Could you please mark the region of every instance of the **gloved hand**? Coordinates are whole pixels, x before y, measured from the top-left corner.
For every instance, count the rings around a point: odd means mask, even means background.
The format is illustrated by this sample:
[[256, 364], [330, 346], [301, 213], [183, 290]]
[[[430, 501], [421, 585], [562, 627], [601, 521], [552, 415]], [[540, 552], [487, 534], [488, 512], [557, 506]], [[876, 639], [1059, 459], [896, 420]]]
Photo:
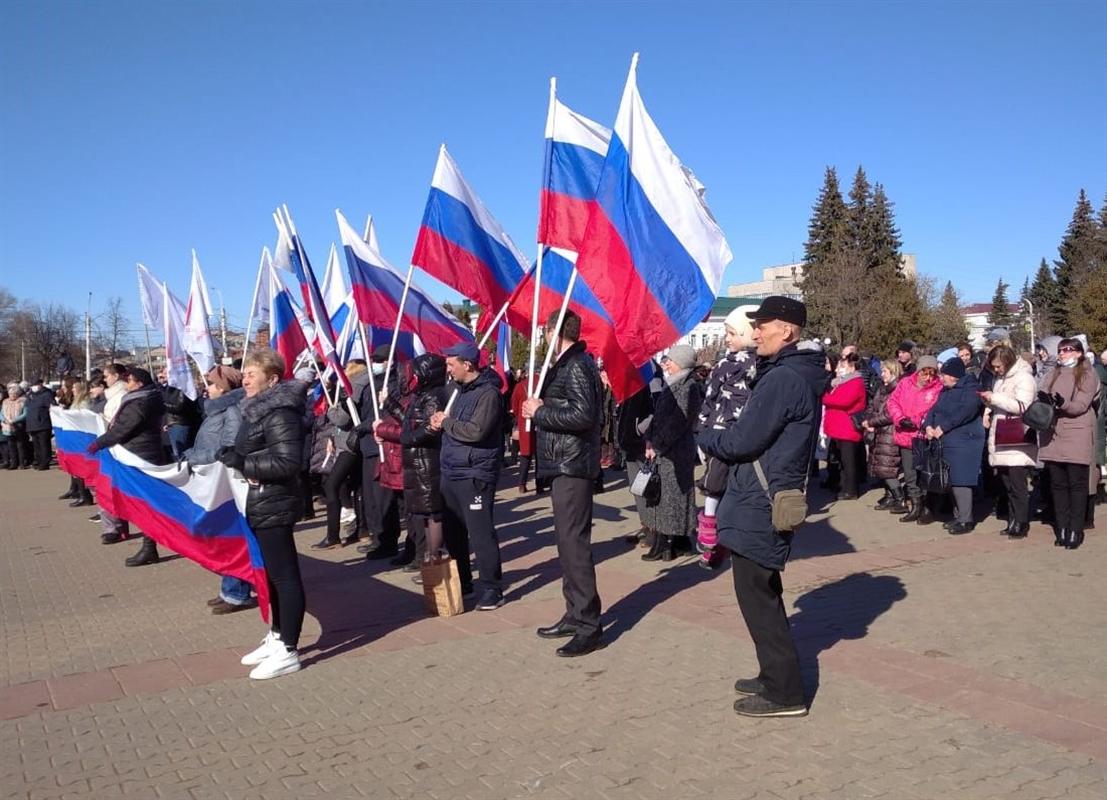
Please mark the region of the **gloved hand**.
[[901, 431], [917, 431], [918, 427], [910, 418], [904, 417], [897, 422], [897, 429]]
[[1038, 391], [1036, 399], [1039, 401], [1048, 404], [1052, 404], [1052, 400], [1048, 393], [1044, 391]]
[[1057, 408], [1061, 408], [1064, 404], [1065, 400], [1059, 393], [1054, 393], [1049, 397], [1049, 402]]
[[217, 455], [217, 459], [223, 464], [229, 468], [241, 471], [243, 469], [245, 460], [243, 456], [234, 447], [223, 447]]
[[92, 455], [96, 454], [101, 448], [101, 447], [95, 439], [94, 441], [90, 443], [86, 449], [86, 454]]

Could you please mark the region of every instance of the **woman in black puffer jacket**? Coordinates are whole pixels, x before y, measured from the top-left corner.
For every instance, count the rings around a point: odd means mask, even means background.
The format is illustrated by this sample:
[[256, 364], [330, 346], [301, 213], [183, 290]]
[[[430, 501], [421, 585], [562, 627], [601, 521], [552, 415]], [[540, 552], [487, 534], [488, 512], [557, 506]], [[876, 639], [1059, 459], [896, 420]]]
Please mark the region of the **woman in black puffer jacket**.
[[885, 510], [897, 515], [906, 514], [908, 510], [903, 486], [900, 480], [901, 456], [894, 439], [895, 434], [893, 420], [887, 408], [887, 401], [897, 386], [902, 373], [902, 368], [897, 360], [886, 360], [881, 363], [881, 377], [883, 382], [870, 402], [862, 424], [867, 436], [872, 437], [869, 461], [869, 474], [885, 483], [885, 494], [875, 506], [876, 510]]
[[415, 565], [419, 564], [425, 554], [435, 555], [443, 545], [442, 500], [440, 488], [440, 466], [441, 430], [433, 430], [430, 425], [431, 416], [447, 405], [445, 358], [435, 354], [423, 354], [411, 363], [411, 379], [407, 389], [412, 395], [400, 422], [388, 416], [374, 425], [376, 436], [382, 440], [401, 444], [403, 448], [402, 459], [405, 508], [416, 543]]
[[292, 529], [301, 514], [300, 479], [304, 444], [303, 419], [306, 403], [306, 387], [301, 381], [281, 381], [285, 368], [283, 357], [273, 350], [266, 348], [251, 351], [244, 363], [243, 381], [246, 397], [242, 405], [243, 420], [234, 447], [221, 452], [220, 461], [240, 471], [249, 484], [245, 516], [257, 539], [268, 578], [271, 610], [271, 630], [259, 648], [243, 657], [242, 664], [255, 667], [249, 677], [259, 679], [276, 677], [300, 670], [297, 647], [305, 611], [305, 596]]

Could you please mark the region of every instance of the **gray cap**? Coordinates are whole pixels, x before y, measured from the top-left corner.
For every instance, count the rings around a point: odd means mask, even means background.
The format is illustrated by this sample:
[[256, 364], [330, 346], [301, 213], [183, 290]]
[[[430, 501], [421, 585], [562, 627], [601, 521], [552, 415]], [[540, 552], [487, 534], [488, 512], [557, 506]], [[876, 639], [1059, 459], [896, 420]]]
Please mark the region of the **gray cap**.
[[693, 369], [696, 365], [695, 351], [689, 345], [679, 344], [674, 346], [666, 353], [666, 357], [674, 362], [682, 369]]
[[919, 357], [916, 363], [916, 368], [920, 370], [927, 368], [938, 370], [939, 368], [939, 364], [937, 358], [931, 355], [924, 355]]

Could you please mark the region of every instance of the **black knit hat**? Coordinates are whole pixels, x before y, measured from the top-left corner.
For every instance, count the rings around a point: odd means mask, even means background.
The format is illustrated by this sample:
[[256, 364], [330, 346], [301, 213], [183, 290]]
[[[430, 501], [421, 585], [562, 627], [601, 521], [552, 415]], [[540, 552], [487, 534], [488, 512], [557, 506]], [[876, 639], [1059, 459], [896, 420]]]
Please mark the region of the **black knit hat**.
[[965, 376], [966, 372], [965, 366], [959, 357], [954, 356], [943, 363], [940, 369], [940, 373], [944, 375], [948, 375], [959, 379]]

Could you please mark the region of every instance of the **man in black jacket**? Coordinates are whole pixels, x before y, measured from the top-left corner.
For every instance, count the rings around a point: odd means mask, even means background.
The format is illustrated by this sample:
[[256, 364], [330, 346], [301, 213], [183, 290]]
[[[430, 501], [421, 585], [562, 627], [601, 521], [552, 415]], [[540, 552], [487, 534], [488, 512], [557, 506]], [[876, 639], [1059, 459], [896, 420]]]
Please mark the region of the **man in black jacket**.
[[735, 712], [749, 717], [802, 716], [807, 713], [799, 662], [782, 598], [781, 574], [790, 553], [792, 531], [774, 528], [771, 497], [786, 489], [806, 489], [808, 471], [820, 425], [821, 397], [827, 382], [822, 351], [798, 348], [807, 309], [798, 301], [778, 296], [766, 297], [759, 309], [748, 314], [753, 321], [752, 337], [759, 357], [749, 399], [739, 419], [725, 430], [707, 429], [699, 434], [697, 443], [704, 452], [734, 465], [717, 516], [718, 539], [732, 554], [732, 568], [737, 601], [755, 647], [761, 673], [756, 678], [738, 679], [734, 689], [743, 696], [734, 704]]
[[[94, 454], [100, 450], [119, 445], [136, 456], [154, 465], [163, 465], [166, 461], [161, 439], [165, 411], [165, 407], [161, 391], [154, 383], [148, 371], [141, 368], [130, 368], [126, 380], [126, 393], [107, 431], [88, 446], [88, 454]], [[140, 566], [159, 562], [159, 557], [155, 541], [144, 535], [141, 547], [137, 553], [124, 561], [127, 566]], [[126, 534], [126, 523], [122, 522], [122, 529], [114, 528], [114, 517], [106, 521], [106, 526], [114, 529], [106, 530], [102, 538], [106, 545], [120, 540]]]
[[171, 454], [176, 459], [180, 459], [183, 452], [191, 446], [195, 432], [199, 425], [200, 417], [198, 404], [178, 388], [168, 384], [168, 370], [163, 367], [158, 376], [164, 403], [164, 429]]
[[50, 415], [50, 407], [55, 404], [55, 396], [52, 390], [45, 386], [42, 380], [36, 380], [32, 384], [26, 396], [26, 412], [25, 429], [32, 443], [36, 470], [49, 470], [51, 456], [51, 447], [52, 425]]
[[496, 487], [502, 468], [503, 454], [501, 380], [491, 368], [480, 368], [480, 352], [473, 342], [463, 342], [446, 349], [447, 370], [457, 390], [449, 414], [441, 410], [431, 416], [431, 430], [441, 430], [443, 434], [440, 455], [441, 488], [443, 503], [443, 532], [450, 555], [458, 562], [463, 593], [472, 593], [472, 576], [469, 564], [469, 544], [472, 543], [481, 580], [485, 588], [476, 606], [477, 610], [493, 610], [504, 605], [502, 563], [493, 511]]
[[577, 314], [567, 310], [559, 335], [555, 334], [557, 326], [557, 312], [547, 322], [548, 344], [559, 354], [540, 390], [540, 398], [527, 398], [522, 407], [523, 417], [532, 419], [537, 433], [537, 482], [549, 482], [553, 509], [558, 555], [563, 572], [563, 593], [566, 603], [566, 614], [554, 625], [538, 629], [537, 634], [544, 638], [572, 637], [556, 654], [565, 657], [583, 656], [602, 646], [601, 603], [597, 590], [594, 561], [590, 541], [593, 511], [593, 484], [600, 473], [602, 410], [602, 386], [597, 367], [579, 340], [581, 321]]

